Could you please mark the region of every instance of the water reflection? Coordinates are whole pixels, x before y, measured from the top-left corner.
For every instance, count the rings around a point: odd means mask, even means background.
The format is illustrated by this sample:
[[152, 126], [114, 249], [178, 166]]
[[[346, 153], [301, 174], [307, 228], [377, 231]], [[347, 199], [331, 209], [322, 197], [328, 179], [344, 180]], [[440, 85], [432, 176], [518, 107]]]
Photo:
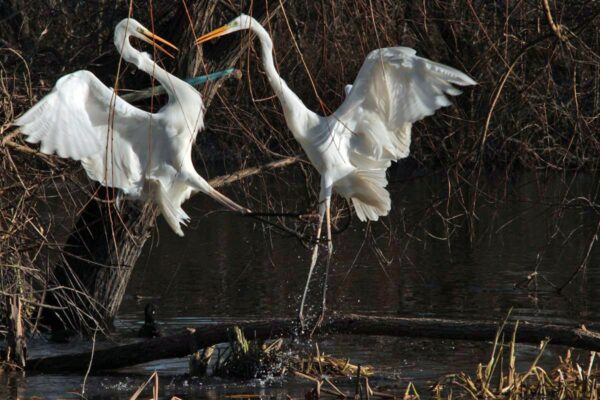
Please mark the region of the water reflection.
[[[549, 289], [566, 281], [585, 256], [599, 217], [576, 201], [569, 207], [556, 207], [567, 197], [587, 196], [598, 191], [598, 184], [591, 175], [571, 177], [527, 174], [507, 182], [499, 177], [482, 178], [478, 187], [459, 186], [463, 200], [446, 201], [448, 193], [457, 191], [457, 185], [439, 175], [391, 184], [394, 208], [389, 218], [369, 225], [354, 220], [347, 229], [333, 238], [335, 251], [330, 279], [329, 304], [334, 311], [387, 315], [452, 317], [470, 319], [502, 318], [511, 307], [515, 317], [525, 320], [593, 325], [599, 320], [600, 292], [600, 251], [597, 246], [590, 252], [588, 268], [561, 296]], [[203, 196], [196, 196], [186, 207], [194, 222], [183, 239], [175, 236], [161, 223], [159, 237], [148, 248], [134, 272], [117, 324], [121, 337], [133, 336], [143, 321], [143, 307], [148, 300], [158, 303], [157, 318], [164, 332], [230, 319], [294, 316], [307, 271], [309, 252], [293, 238], [285, 237], [254, 220], [220, 212], [207, 212], [215, 206]], [[324, 351], [374, 365], [389, 378], [399, 378], [401, 383], [415, 380], [423, 387], [443, 374], [460, 370], [473, 371], [478, 362], [486, 360], [490, 346], [486, 344], [446, 341], [381, 338], [331, 337], [322, 341]], [[288, 393], [302, 397], [306, 386], [296, 381], [252, 382], [253, 387], [212, 380], [194, 381], [170, 377], [186, 373], [186, 360], [173, 360], [128, 369], [119, 375], [91, 377], [90, 385], [101, 398], [125, 398], [144, 379], [134, 374], [147, 375], [157, 367], [173, 382], [164, 389], [171, 395], [180, 394], [186, 398], [211, 397], [238, 391], [267, 392], [282, 399]], [[58, 395], [79, 387], [82, 378], [70, 376], [30, 376], [24, 381], [19, 379], [22, 394]], [[275, 185], [273, 196], [297, 211], [309, 207], [294, 189]], [[535, 356], [535, 347], [520, 346], [520, 353], [525, 362]], [[473, 213], [469, 196], [475, 190], [480, 192]], [[537, 279], [526, 285], [527, 276], [537, 271]], [[0, 390], [15, 390], [16, 384], [11, 381]], [[37, 347], [39, 352], [49, 351], [46, 345]], [[546, 358], [557, 357], [552, 348]]]

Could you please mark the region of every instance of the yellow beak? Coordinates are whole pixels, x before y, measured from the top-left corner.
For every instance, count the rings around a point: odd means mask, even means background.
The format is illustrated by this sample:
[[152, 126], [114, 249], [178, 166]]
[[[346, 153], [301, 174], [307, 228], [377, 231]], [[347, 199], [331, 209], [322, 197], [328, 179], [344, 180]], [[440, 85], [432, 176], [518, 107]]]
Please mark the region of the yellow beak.
[[168, 41], [158, 36], [147, 30], [141, 32], [147, 39], [145, 41], [151, 44], [164, 53], [170, 57], [176, 58], [164, 48], [157, 43], [158, 42], [162, 43], [168, 46], [177, 51], [179, 51], [177, 47]]
[[229, 25], [225, 25], [212, 31], [204, 35], [197, 39], [196, 44], [200, 44], [218, 37], [223, 35], [224, 34], [229, 30]]

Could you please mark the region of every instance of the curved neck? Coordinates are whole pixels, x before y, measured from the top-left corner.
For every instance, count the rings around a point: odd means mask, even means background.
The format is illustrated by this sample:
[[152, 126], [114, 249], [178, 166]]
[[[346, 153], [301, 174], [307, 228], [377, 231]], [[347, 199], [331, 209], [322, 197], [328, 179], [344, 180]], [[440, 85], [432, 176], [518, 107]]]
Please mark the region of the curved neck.
[[[273, 43], [267, 31], [263, 28], [261, 24], [253, 19], [250, 28], [257, 36], [261, 43], [262, 59], [264, 68], [270, 84], [275, 93], [278, 97], [283, 108], [286, 119], [291, 126], [291, 120], [290, 122], [291, 115], [297, 116], [299, 112], [304, 112], [307, 118], [318, 119], [317, 114], [308, 109], [302, 101], [287, 85], [285, 81], [281, 78], [276, 69], [273, 57]], [[292, 130], [296, 134], [294, 128], [290, 126]]]
[[123, 29], [115, 31], [115, 36], [114, 41], [118, 51], [122, 56], [124, 60], [134, 65], [140, 70], [157, 79], [165, 89], [169, 95], [169, 98], [175, 94], [175, 87], [179, 82], [184, 83], [184, 82], [169, 73], [152, 60], [149, 55], [138, 50], [133, 47], [130, 42], [130, 33]]

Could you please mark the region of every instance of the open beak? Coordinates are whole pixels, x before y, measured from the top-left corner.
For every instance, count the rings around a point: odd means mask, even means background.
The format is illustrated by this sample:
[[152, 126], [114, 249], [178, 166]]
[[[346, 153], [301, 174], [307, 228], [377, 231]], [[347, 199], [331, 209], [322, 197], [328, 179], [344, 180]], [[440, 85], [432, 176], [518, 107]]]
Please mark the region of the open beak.
[[171, 53], [157, 43], [158, 42], [162, 43], [170, 47], [176, 51], [178, 51], [177, 47], [168, 41], [158, 36], [147, 30], [141, 32], [144, 38], [143, 40], [151, 44], [164, 53], [170, 57], [175, 58]]
[[226, 34], [227, 32], [230, 28], [228, 25], [225, 25], [212, 31], [202, 36], [196, 40], [196, 44], [200, 44]]

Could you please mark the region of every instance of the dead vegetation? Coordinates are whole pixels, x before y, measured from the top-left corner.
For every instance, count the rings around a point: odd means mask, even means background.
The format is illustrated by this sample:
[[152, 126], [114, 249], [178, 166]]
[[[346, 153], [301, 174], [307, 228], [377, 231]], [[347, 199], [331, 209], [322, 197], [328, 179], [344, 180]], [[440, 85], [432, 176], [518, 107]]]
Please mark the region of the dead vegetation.
[[567, 351], [564, 357], [560, 357], [556, 366], [549, 370], [542, 367], [539, 363], [549, 342], [548, 340], [542, 341], [539, 346], [538, 354], [529, 367], [522, 371], [517, 368], [516, 343], [515, 339], [516, 329], [511, 339], [506, 342], [501, 327], [493, 344], [490, 358], [487, 363], [478, 365], [475, 374], [471, 375], [463, 372], [442, 377], [432, 388], [435, 398], [498, 399], [597, 399], [600, 394], [600, 384], [597, 380], [600, 376], [600, 370], [596, 364], [596, 352], [589, 352], [589, 358], [582, 364], [573, 358], [571, 349]]
[[325, 375], [332, 377], [352, 377], [358, 373], [358, 369], [362, 368], [362, 376], [369, 376], [373, 374], [373, 368], [369, 366], [358, 366], [345, 359], [338, 358], [321, 353], [317, 344], [309, 350], [289, 340], [281, 338], [269, 341], [253, 339], [248, 340], [242, 330], [236, 326], [233, 330], [234, 334], [229, 343], [222, 345], [214, 345], [196, 352], [190, 356], [190, 375], [199, 377], [214, 376], [232, 379], [260, 379], [284, 376], [291, 373], [305, 378], [316, 379], [320, 376]]
[[[341, 399], [369, 399], [373, 398], [413, 400], [427, 398], [439, 400], [446, 399], [492, 399], [513, 400], [534, 399], [563, 400], [598, 399], [600, 394], [600, 369], [598, 365], [596, 352], [574, 356], [572, 350], [567, 350], [564, 357], [559, 357], [557, 364], [551, 368], [541, 366], [540, 362], [549, 342], [545, 340], [539, 344], [538, 354], [526, 368], [517, 358], [516, 328], [510, 338], [505, 336], [505, 324], [501, 324], [492, 345], [489, 360], [478, 364], [473, 374], [459, 372], [441, 377], [428, 390], [418, 389], [411, 381], [401, 387], [396, 386], [393, 390], [378, 387], [371, 384], [369, 378], [377, 379], [377, 372], [373, 367], [354, 365], [349, 361], [321, 354], [317, 345], [303, 356], [295, 355], [291, 357], [286, 345], [280, 339], [270, 344], [248, 342], [238, 328], [235, 340], [228, 344], [223, 364], [228, 366], [220, 371], [227, 373], [223, 377], [240, 379], [264, 378], [266, 375], [226, 375], [232, 371], [248, 371], [248, 359], [261, 360], [262, 370], [274, 367], [269, 376], [279, 376], [290, 374], [315, 386], [305, 394], [304, 399], [336, 398]], [[133, 399], [137, 398], [149, 382], [154, 380], [153, 393], [158, 396], [158, 374], [156, 373], [135, 392]], [[262, 398], [261, 394], [243, 394], [225, 395], [226, 398]], [[278, 362], [272, 365], [264, 359], [265, 355]], [[282, 360], [286, 360], [288, 367], [281, 369]], [[214, 349], [209, 353], [214, 354]]]
[[240, 327], [234, 327], [234, 336], [226, 346], [214, 345], [194, 354], [190, 358], [190, 366], [191, 374], [195, 376], [215, 376], [245, 380], [259, 378], [264, 378], [268, 376], [280, 376], [285, 373], [287, 367], [282, 350], [283, 340], [277, 340], [269, 344], [263, 341], [254, 340], [248, 341]]
[[[600, 392], [600, 368], [597, 363], [597, 353], [593, 351], [587, 353], [568, 349], [553, 367], [545, 353], [551, 339], [543, 339], [537, 347], [537, 352], [528, 363], [518, 359], [520, 323], [509, 323], [510, 314], [497, 326], [494, 339], [491, 343], [489, 359], [477, 365], [473, 374], [466, 372], [458, 372], [441, 377], [426, 390], [410, 382], [394, 382], [390, 388], [389, 381], [372, 366], [353, 364], [350, 360], [327, 355], [321, 352], [317, 343], [299, 350], [297, 342], [280, 339], [268, 341], [258, 340], [248, 340], [240, 328], [235, 326], [229, 343], [208, 347], [196, 353], [190, 360], [190, 374], [198, 377], [218, 376], [223, 378], [249, 380], [292, 376], [313, 386], [303, 397], [310, 399], [318, 399], [322, 397], [363, 399], [378, 398], [409, 399], [431, 398], [436, 400], [447, 399], [503, 399], [507, 400], [538, 399], [574, 400], [579, 399], [597, 399]], [[234, 394], [235, 398], [261, 398], [260, 394]], [[156, 391], [159, 376], [153, 375]], [[137, 396], [150, 379], [136, 392]]]

